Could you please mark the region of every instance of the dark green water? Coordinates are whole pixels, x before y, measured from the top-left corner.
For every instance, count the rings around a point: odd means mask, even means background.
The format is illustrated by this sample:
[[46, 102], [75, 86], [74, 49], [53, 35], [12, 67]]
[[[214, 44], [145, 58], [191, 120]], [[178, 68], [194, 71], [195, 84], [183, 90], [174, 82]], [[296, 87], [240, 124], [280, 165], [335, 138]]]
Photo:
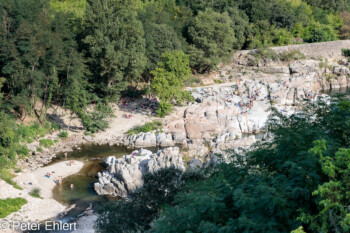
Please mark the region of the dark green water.
[[350, 89], [349, 87], [345, 87], [343, 88], [333, 89], [322, 91], [321, 92], [321, 93], [326, 94], [332, 96], [339, 94], [343, 94], [348, 95], [350, 94]]

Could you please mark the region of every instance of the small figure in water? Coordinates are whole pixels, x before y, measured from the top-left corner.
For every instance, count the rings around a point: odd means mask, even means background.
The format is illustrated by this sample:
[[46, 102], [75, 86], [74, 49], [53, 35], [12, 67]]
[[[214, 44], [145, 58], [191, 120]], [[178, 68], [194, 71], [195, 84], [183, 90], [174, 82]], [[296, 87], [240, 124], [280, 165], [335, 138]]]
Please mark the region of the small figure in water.
[[64, 154], [65, 156], [66, 161], [67, 159], [67, 152], [65, 152]]
[[74, 187], [74, 185], [72, 184], [70, 184], [70, 188], [73, 189]]

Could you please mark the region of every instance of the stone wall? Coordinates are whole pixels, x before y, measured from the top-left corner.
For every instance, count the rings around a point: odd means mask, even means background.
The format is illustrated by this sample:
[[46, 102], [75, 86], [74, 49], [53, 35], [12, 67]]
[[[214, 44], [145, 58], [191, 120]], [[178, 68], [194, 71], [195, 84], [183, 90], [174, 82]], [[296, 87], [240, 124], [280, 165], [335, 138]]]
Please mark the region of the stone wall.
[[[313, 59], [323, 58], [334, 59], [338, 59], [342, 57], [341, 52], [341, 48], [346, 48], [350, 49], [350, 40], [341, 40], [337, 41], [327, 42], [316, 43], [304, 44], [292, 45], [276, 47], [270, 47], [278, 53], [285, 51], [292, 50], [298, 50], [304, 54], [309, 58], [315, 58]], [[241, 56], [242, 55], [246, 55], [251, 50], [244, 50], [240, 51], [237, 51], [234, 57], [236, 58]]]

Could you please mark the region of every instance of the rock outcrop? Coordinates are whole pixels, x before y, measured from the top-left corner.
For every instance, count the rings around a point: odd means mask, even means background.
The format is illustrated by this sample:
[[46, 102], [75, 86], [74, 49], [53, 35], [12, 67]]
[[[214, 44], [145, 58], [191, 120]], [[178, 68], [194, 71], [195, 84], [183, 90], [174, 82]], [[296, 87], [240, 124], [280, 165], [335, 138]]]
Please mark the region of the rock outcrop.
[[123, 143], [126, 146], [135, 148], [152, 147], [158, 147], [156, 146], [164, 147], [168, 147], [176, 145], [172, 135], [173, 134], [160, 132], [159, 133], [153, 132], [146, 132], [148, 133], [143, 133], [125, 136]]
[[105, 161], [107, 166], [107, 170], [101, 173], [98, 173], [99, 181], [93, 185], [96, 191], [99, 195], [107, 195], [117, 197], [126, 197], [144, 184], [142, 177], [145, 173], [149, 172], [153, 173], [162, 168], [169, 167], [174, 167], [181, 170], [185, 170], [185, 168], [179, 148], [175, 147], [170, 147], [153, 153], [147, 150], [142, 149], [139, 151], [135, 151], [130, 155], [123, 156], [123, 158], [117, 159], [113, 156], [108, 157]]

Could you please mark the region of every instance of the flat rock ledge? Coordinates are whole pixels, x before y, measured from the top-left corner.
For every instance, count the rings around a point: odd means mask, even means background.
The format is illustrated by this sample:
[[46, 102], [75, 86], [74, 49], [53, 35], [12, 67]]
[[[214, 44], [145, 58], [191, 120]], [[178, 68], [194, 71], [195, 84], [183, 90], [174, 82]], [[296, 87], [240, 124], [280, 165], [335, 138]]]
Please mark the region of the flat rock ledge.
[[132, 154], [123, 156], [122, 158], [118, 159], [114, 156], [110, 156], [104, 160], [108, 170], [98, 173], [98, 182], [94, 184], [95, 191], [100, 195], [109, 195], [107, 196], [126, 198], [130, 194], [143, 185], [143, 180], [142, 178], [145, 173], [149, 172], [153, 173], [162, 168], [169, 167], [174, 167], [181, 170], [185, 170], [184, 162], [178, 147], [171, 147], [159, 150], [155, 153], [144, 149], [134, 151]]

